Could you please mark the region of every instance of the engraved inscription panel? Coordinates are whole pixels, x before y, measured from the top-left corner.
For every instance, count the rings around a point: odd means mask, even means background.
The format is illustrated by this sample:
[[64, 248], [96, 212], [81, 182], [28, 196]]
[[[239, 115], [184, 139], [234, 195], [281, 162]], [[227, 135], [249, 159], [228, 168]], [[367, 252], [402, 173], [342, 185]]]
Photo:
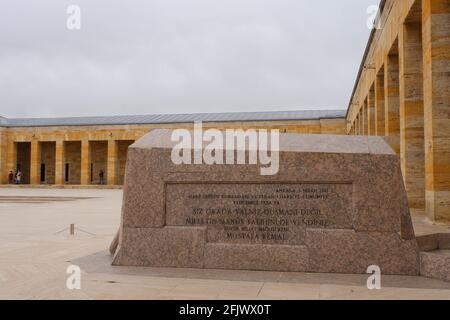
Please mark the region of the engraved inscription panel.
[[230, 243], [276, 244], [296, 245], [305, 243], [306, 228], [340, 229], [352, 229], [352, 185], [344, 183], [340, 184], [269, 184], [265, 183], [257, 184], [166, 184], [166, 225], [171, 226], [207, 226], [207, 242]]

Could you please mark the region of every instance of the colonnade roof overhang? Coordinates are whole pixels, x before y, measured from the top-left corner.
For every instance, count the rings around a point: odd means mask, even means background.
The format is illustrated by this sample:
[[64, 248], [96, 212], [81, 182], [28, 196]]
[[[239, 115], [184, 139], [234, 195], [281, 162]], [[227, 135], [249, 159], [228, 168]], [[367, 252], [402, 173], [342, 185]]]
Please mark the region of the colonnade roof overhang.
[[334, 119], [345, 119], [346, 115], [346, 110], [342, 109], [334, 110], [308, 110], [286, 111], [264, 112], [206, 113], [180, 114], [131, 115], [125, 116], [108, 116], [86, 117], [37, 118], [16, 118], [12, 119], [0, 118], [1, 125], [5, 127], [39, 127], [62, 126], [79, 126], [102, 125], [128, 125], [151, 124], [167, 124], [200, 122], [246, 122], [269, 121], [292, 121]]
[[[367, 43], [364, 54], [360, 65], [357, 76], [351, 96], [345, 117], [346, 118], [348, 118], [348, 113], [350, 112], [351, 106], [355, 103], [354, 98], [360, 79], [365, 67], [367, 58], [369, 54], [375, 35], [377, 31], [376, 25], [378, 22], [378, 20], [376, 20], [371, 31], [368, 42]], [[379, 6], [379, 13], [377, 18], [380, 19], [384, 12], [386, 5], [386, 1], [388, 0], [381, 0]]]

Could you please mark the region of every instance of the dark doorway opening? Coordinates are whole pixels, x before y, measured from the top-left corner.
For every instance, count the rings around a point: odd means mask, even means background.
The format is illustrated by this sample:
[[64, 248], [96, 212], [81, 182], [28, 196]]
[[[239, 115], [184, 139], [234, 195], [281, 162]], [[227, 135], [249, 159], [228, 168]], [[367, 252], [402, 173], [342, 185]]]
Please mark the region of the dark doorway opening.
[[21, 184], [29, 184], [30, 182], [30, 174], [31, 152], [31, 143], [29, 142], [18, 142], [17, 145], [17, 171], [21, 171]]
[[65, 166], [65, 181], [66, 183], [69, 182], [69, 176], [70, 168], [69, 163], [66, 163]]
[[43, 163], [42, 162], [40, 169], [40, 182], [43, 183], [46, 181], [46, 165]]
[[40, 178], [41, 176], [40, 182], [43, 184], [51, 185], [55, 184], [56, 164], [56, 142], [52, 141], [44, 141], [40, 143], [40, 157], [41, 165]]
[[79, 185], [81, 181], [81, 141], [64, 141], [64, 163], [68, 164], [67, 168], [68, 172], [67, 171], [65, 183], [72, 185]]

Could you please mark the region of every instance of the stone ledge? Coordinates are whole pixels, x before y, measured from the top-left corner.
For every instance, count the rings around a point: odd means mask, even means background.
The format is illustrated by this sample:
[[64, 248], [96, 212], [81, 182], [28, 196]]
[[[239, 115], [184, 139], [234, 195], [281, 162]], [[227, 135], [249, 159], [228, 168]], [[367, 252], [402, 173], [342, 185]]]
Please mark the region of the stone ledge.
[[[450, 251], [447, 250], [442, 251], [439, 250], [431, 252], [420, 252], [420, 274], [425, 277], [447, 281], [450, 281]], [[445, 253], [444, 251], [449, 251]]]
[[418, 235], [417, 240], [418, 244], [421, 251], [428, 252], [440, 249], [450, 249], [450, 233], [434, 233], [436, 234], [431, 234], [419, 236]]

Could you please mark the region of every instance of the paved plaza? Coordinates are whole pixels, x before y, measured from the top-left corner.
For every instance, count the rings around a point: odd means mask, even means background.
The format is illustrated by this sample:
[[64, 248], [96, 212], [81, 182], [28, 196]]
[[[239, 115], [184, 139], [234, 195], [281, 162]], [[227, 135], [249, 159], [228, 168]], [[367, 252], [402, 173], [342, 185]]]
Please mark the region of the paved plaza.
[[[366, 286], [367, 275], [347, 275], [264, 272], [153, 268], [111, 267], [111, 258], [107, 250], [119, 225], [122, 196], [122, 190], [30, 188], [13, 188], [0, 188], [0, 299], [450, 299], [450, 283], [421, 277], [393, 276], [382, 276], [382, 290], [368, 290]], [[415, 214], [413, 218], [417, 234], [432, 232], [450, 232], [449, 226], [441, 225], [431, 225], [423, 216]], [[82, 271], [81, 291], [66, 289], [67, 267], [72, 264], [79, 266]], [[68, 227], [75, 223], [75, 236], [70, 236]]]

